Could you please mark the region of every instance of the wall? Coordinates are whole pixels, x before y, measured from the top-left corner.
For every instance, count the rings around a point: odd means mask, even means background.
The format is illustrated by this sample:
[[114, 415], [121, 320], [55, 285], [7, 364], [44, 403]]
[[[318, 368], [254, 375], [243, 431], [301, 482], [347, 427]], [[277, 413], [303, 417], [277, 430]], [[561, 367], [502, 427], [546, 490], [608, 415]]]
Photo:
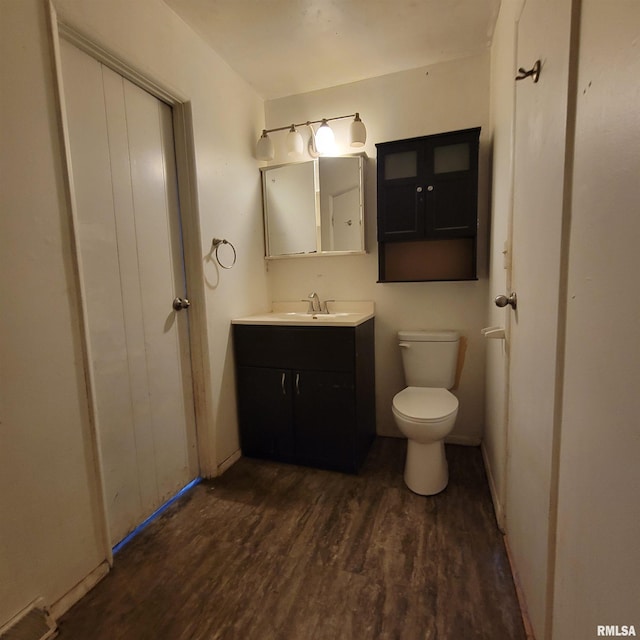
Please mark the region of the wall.
[[638, 325], [640, 314], [638, 291], [640, 220], [637, 212], [640, 201], [640, 83], [640, 4], [631, 0], [606, 3], [595, 0], [583, 0], [579, 48], [574, 171], [568, 275], [564, 391], [561, 431], [553, 640], [596, 637], [597, 625], [635, 625], [636, 635], [640, 635], [640, 544], [640, 502], [637, 495], [640, 484], [640, 433], [638, 423], [640, 374]]
[[[316, 290], [322, 299], [373, 300], [376, 306], [376, 379], [377, 431], [383, 435], [399, 435], [391, 411], [392, 398], [404, 385], [396, 332], [400, 329], [423, 328], [458, 328], [465, 337], [465, 360], [459, 387], [454, 391], [460, 399], [460, 410], [452, 439], [477, 445], [480, 441], [484, 419], [484, 384], [485, 346], [479, 331], [485, 325], [487, 301], [487, 257], [489, 146], [489, 52], [483, 55], [389, 75], [328, 89], [266, 102], [266, 126], [273, 127], [359, 111], [367, 129], [367, 143], [363, 150], [367, 153], [365, 206], [367, 255], [282, 260], [269, 262], [269, 279], [274, 300], [297, 300]], [[376, 187], [375, 143], [467, 128], [482, 126], [479, 205], [480, 227], [479, 249], [480, 280], [476, 282], [453, 282], [377, 284]], [[283, 151], [285, 134], [273, 134], [276, 151], [275, 164], [288, 161]], [[338, 143], [347, 141], [349, 120], [332, 123]], [[338, 146], [337, 153], [354, 152], [349, 146]]]
[[54, 88], [44, 3], [5, 1], [0, 4], [2, 103], [1, 123], [2, 129], [1, 155], [2, 199], [0, 222], [0, 278], [2, 297], [6, 302], [0, 317], [0, 626], [39, 595], [51, 603], [98, 566], [105, 557], [99, 495], [90, 437], [79, 329], [78, 303], [70, 253], [69, 221], [66, 217], [60, 139], [55, 133]]
[[[2, 376], [0, 414], [0, 626], [40, 594], [49, 605], [59, 599], [106, 557], [83, 371], [79, 305], [71, 248], [70, 216], [65, 195], [61, 139], [58, 126], [51, 44], [47, 28], [46, 4], [40, 0], [0, 0], [0, 41], [2, 48], [2, 156], [1, 277], [3, 298], [12, 302], [0, 316]], [[196, 185], [202, 245], [197, 251], [204, 263], [208, 344], [214, 424], [204, 425], [208, 439], [214, 439], [218, 465], [238, 450], [229, 318], [263, 309], [270, 299], [262, 254], [263, 247], [259, 174], [251, 153], [264, 119], [263, 103], [255, 93], [160, 0], [112, 0], [107, 3], [88, 3], [83, 0], [58, 0], [54, 5], [64, 20], [150, 78], [191, 101], [195, 139]], [[223, 272], [207, 259], [213, 236], [232, 240], [239, 254], [236, 268]]]

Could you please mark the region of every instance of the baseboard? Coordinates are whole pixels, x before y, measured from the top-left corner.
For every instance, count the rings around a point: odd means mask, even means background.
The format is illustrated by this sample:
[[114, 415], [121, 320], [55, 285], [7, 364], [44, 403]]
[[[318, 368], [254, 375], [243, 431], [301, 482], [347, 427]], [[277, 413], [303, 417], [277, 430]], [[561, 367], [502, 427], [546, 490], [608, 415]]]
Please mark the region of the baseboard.
[[221, 463], [217, 466], [217, 476], [221, 475], [240, 459], [242, 453], [240, 449], [238, 450], [228, 457]]
[[109, 563], [105, 560], [80, 582], [57, 601], [50, 607], [51, 613], [55, 619], [58, 619], [83, 597], [109, 573], [110, 568]]
[[536, 640], [530, 620], [526, 603], [516, 567], [515, 567], [512, 556], [507, 535], [505, 534], [503, 537], [505, 547], [513, 579], [520, 610], [523, 623], [525, 630], [527, 640]]
[[39, 640], [48, 640], [57, 637], [57, 625], [55, 620], [46, 606], [42, 597], [39, 597], [0, 628], [0, 640], [16, 640], [20, 639]]
[[499, 498], [492, 470], [486, 449], [483, 442], [480, 446], [492, 500], [496, 517], [497, 524], [501, 532], [505, 534], [505, 515], [503, 506]]

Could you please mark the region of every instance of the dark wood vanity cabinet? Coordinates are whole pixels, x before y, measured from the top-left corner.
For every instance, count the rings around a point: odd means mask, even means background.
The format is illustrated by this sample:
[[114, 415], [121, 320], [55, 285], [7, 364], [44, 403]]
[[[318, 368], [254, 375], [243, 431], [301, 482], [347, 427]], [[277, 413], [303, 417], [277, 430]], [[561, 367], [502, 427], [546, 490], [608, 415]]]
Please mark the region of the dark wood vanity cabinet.
[[[476, 277], [476, 258], [479, 128], [464, 130], [377, 144], [377, 214], [380, 267], [380, 281], [471, 279]], [[408, 243], [398, 247], [393, 243]]]
[[244, 455], [356, 473], [365, 457], [375, 434], [374, 343], [374, 322], [372, 318], [356, 327], [305, 327], [297, 326], [233, 325], [239, 424], [242, 451]]

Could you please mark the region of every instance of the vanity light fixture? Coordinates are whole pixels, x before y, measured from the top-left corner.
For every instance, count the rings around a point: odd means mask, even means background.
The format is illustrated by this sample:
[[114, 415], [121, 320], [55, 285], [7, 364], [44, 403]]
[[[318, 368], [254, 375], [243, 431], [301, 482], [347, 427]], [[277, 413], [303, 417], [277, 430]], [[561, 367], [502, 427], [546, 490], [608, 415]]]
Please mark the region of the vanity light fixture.
[[[301, 123], [270, 129], [264, 129], [256, 145], [256, 159], [261, 160], [272, 160], [275, 155], [273, 142], [268, 134], [280, 131], [288, 131], [286, 143], [287, 150], [289, 155], [300, 155], [303, 150], [303, 138], [295, 128], [306, 125], [311, 129], [311, 138], [309, 142], [309, 150], [311, 155], [321, 155], [331, 150], [335, 141], [333, 131], [327, 122], [347, 118], [355, 118], [350, 126], [350, 146], [361, 147], [366, 143], [366, 129], [358, 113], [352, 114]], [[315, 133], [312, 124], [321, 124]]]

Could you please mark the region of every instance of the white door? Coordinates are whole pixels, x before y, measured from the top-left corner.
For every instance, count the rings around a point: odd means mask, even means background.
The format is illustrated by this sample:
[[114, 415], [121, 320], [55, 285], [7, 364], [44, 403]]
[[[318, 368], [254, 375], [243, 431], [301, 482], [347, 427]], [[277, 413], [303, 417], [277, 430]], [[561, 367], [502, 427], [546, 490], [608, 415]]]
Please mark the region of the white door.
[[527, 70], [540, 58], [542, 71], [536, 84], [531, 77], [517, 81], [516, 102], [514, 196], [512, 237], [512, 288], [517, 294], [517, 310], [513, 311], [510, 333], [509, 418], [506, 512], [506, 530], [536, 638], [544, 638], [547, 623], [548, 565], [553, 550], [548, 536], [554, 530], [552, 496], [555, 491], [553, 471], [558, 341], [558, 325], [564, 186], [570, 19], [570, 0], [527, 0], [518, 27], [518, 66]]
[[360, 220], [358, 214], [360, 210], [360, 188], [356, 186], [337, 194], [331, 194], [329, 197], [331, 221], [331, 251], [348, 251], [360, 246]]
[[198, 472], [186, 310], [175, 311], [171, 305], [174, 297], [186, 298], [181, 239], [171, 108], [70, 44], [62, 40], [62, 65], [79, 236], [80, 268], [88, 319], [90, 359], [97, 404], [97, 423], [112, 544], [121, 540], [160, 505], [197, 476]]

